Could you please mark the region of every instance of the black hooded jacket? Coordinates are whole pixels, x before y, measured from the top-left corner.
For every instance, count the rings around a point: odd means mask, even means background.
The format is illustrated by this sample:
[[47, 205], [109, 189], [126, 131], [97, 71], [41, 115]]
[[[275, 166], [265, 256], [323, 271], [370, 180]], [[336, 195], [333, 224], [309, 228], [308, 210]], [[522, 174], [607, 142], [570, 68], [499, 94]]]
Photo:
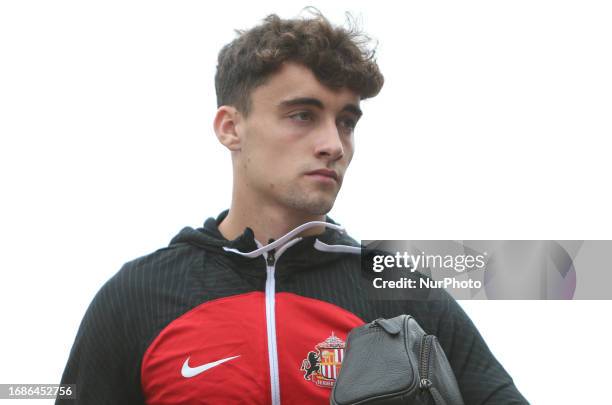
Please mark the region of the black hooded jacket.
[[62, 378], [63, 384], [76, 384], [78, 400], [56, 403], [85, 404], [326, 404], [341, 366], [347, 333], [353, 328], [381, 317], [390, 318], [404, 313], [412, 315], [426, 332], [437, 336], [455, 373], [466, 404], [526, 404], [511, 378], [493, 356], [475, 327], [459, 305], [443, 291], [433, 292], [430, 299], [372, 300], [361, 267], [360, 245], [328, 217], [324, 234], [299, 238], [293, 237], [304, 229], [321, 223], [309, 223], [264, 246], [255, 239], [249, 227], [235, 240], [227, 241], [216, 227], [229, 212], [224, 210], [217, 218], [208, 218], [202, 229], [184, 228], [166, 247], [127, 263], [99, 291], [87, 310], [79, 329]]

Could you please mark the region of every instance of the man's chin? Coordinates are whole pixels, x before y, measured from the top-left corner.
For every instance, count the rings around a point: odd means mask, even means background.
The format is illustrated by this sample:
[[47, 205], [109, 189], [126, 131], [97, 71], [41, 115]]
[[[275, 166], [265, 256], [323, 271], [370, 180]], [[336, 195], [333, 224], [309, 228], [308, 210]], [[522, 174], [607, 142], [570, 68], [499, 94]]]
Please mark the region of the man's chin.
[[329, 212], [330, 212], [333, 207], [335, 200], [336, 199], [328, 199], [324, 200], [321, 200], [310, 204], [309, 209], [310, 214], [315, 215], [325, 215]]
[[311, 199], [299, 201], [292, 200], [289, 204], [292, 208], [305, 214], [310, 216], [319, 215], [326, 215], [333, 207], [335, 199], [319, 199], [315, 200]]

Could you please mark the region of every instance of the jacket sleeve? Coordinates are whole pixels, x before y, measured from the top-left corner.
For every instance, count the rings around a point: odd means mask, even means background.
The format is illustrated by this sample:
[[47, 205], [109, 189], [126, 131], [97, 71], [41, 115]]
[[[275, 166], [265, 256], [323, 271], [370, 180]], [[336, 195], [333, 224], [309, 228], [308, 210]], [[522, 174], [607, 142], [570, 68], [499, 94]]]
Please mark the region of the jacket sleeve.
[[439, 302], [442, 306], [442, 315], [439, 319], [437, 330], [437, 336], [446, 353], [455, 374], [466, 405], [518, 405], [529, 404], [517, 389], [511, 377], [493, 355], [482, 337], [468, 316], [454, 299], [444, 292], [447, 297]]
[[129, 321], [127, 300], [117, 274], [107, 282], [96, 295], [88, 308], [80, 325], [61, 380], [62, 384], [76, 384], [76, 400], [56, 400], [56, 404], [69, 404], [73, 405], [88, 404], [145, 404], [141, 393], [139, 373], [140, 367], [133, 341], [127, 332]]

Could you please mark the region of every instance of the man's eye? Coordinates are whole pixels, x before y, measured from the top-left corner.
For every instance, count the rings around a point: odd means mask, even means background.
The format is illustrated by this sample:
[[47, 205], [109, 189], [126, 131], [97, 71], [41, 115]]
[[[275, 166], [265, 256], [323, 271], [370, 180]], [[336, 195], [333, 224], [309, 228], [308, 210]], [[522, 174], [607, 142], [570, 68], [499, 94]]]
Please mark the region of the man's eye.
[[313, 118], [311, 113], [307, 111], [301, 111], [290, 115], [290, 119], [291, 118], [297, 121], [301, 121], [303, 122], [311, 120]]
[[340, 125], [345, 129], [350, 130], [354, 130], [357, 124], [357, 121], [351, 118], [344, 118], [339, 120]]

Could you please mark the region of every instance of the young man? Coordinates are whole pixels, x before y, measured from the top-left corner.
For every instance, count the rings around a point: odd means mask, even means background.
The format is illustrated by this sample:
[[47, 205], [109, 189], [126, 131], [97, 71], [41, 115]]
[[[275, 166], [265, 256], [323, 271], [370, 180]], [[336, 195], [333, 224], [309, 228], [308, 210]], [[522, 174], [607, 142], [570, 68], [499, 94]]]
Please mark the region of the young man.
[[456, 374], [466, 404], [519, 404], [526, 403], [462, 309], [450, 298], [427, 301], [369, 301], [361, 284], [360, 246], [326, 215], [333, 205], [354, 152], [353, 130], [361, 115], [360, 100], [377, 95], [384, 81], [370, 51], [362, 47], [360, 34], [330, 25], [324, 17], [283, 21], [273, 14], [258, 26], [243, 33], [220, 51], [216, 82], [218, 105], [213, 127], [220, 142], [230, 151], [233, 165], [233, 191], [230, 209], [206, 221], [202, 229], [184, 228], [167, 247], [130, 262], [103, 286], [86, 312], [61, 382], [77, 384], [78, 404], [108, 404], [326, 404], [342, 363], [346, 337], [351, 329], [380, 317], [390, 318], [403, 313], [412, 314], [426, 331], [437, 335]]

